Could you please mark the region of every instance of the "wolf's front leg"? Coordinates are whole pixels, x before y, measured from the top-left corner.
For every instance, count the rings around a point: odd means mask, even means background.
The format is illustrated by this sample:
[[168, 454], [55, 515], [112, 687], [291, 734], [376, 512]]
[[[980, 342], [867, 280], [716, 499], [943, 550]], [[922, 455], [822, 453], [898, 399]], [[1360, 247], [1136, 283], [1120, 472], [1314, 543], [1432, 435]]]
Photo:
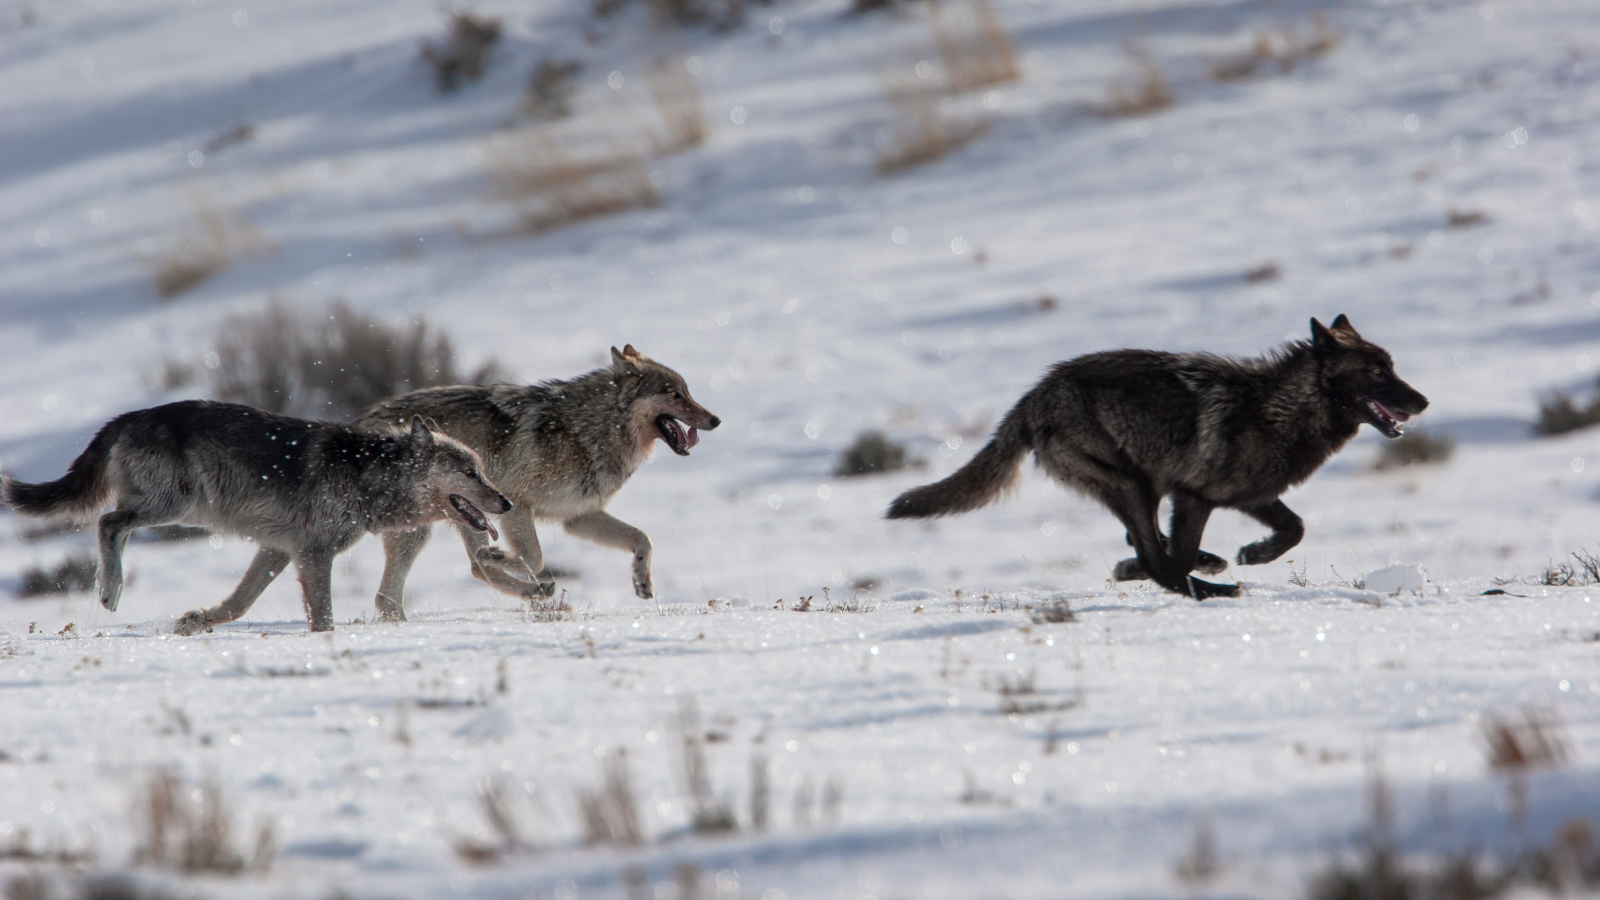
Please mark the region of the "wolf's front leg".
[[1239, 563], [1249, 565], [1263, 564], [1275, 560], [1300, 542], [1304, 534], [1304, 521], [1279, 499], [1264, 506], [1242, 510], [1247, 515], [1273, 529], [1268, 537], [1240, 548], [1237, 559]]
[[604, 546], [631, 551], [634, 557], [633, 566], [633, 582], [636, 595], [642, 599], [652, 599], [654, 595], [651, 573], [652, 546], [649, 538], [644, 532], [615, 518], [601, 509], [568, 520], [563, 524], [569, 533]]
[[331, 580], [332, 556], [323, 553], [309, 552], [300, 555], [295, 561], [304, 595], [304, 605], [311, 632], [324, 632], [334, 630], [332, 611]]
[[178, 620], [175, 630], [179, 635], [191, 635], [207, 629], [216, 624], [234, 621], [243, 616], [266, 588], [283, 570], [290, 558], [289, 554], [280, 550], [260, 547], [241, 581], [230, 596], [215, 607], [190, 611]]

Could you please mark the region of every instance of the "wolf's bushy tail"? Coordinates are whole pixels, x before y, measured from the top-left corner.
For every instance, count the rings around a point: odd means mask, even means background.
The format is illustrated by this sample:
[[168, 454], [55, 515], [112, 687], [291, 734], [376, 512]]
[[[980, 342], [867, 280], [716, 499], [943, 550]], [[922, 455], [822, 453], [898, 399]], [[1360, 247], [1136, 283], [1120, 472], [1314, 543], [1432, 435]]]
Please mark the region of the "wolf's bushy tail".
[[990, 503], [1015, 484], [1023, 456], [1032, 449], [1030, 434], [1019, 409], [1014, 408], [1003, 420], [988, 444], [964, 466], [943, 480], [907, 491], [893, 501], [885, 514], [888, 519], [926, 518], [971, 511]]
[[99, 431], [86, 449], [69, 467], [67, 474], [57, 481], [35, 484], [21, 482], [9, 476], [0, 477], [0, 497], [21, 514], [32, 517], [59, 517], [82, 521], [90, 519], [111, 500], [111, 486], [105, 475], [111, 450], [122, 430], [114, 420]]

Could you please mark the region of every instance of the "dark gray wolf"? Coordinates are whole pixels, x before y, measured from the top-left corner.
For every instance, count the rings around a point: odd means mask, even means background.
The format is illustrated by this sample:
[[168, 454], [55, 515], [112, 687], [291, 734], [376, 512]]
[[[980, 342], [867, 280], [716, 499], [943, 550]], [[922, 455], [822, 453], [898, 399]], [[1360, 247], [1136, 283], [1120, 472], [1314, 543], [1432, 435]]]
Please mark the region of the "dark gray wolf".
[[[1152, 578], [1165, 589], [1199, 599], [1238, 595], [1238, 586], [1209, 583], [1188, 575], [1195, 570], [1214, 575], [1227, 563], [1199, 549], [1202, 532], [1213, 508], [1236, 508], [1272, 529], [1270, 536], [1241, 548], [1236, 560], [1243, 565], [1272, 562], [1302, 539], [1304, 523], [1278, 497], [1307, 478], [1367, 423], [1391, 439], [1401, 437], [1404, 422], [1427, 407], [1427, 399], [1396, 376], [1390, 354], [1364, 340], [1342, 314], [1328, 328], [1311, 319], [1312, 340], [1292, 343], [1261, 359], [1237, 360], [1208, 355], [1122, 350], [1089, 355], [1057, 364], [1004, 418], [990, 442], [968, 464], [944, 480], [903, 493], [889, 507], [887, 518], [924, 518], [978, 509], [1014, 485], [1023, 456], [1032, 450], [1039, 465], [1056, 480], [1101, 502], [1121, 520], [1137, 556], [1117, 563], [1114, 575], [1119, 580]], [[1156, 508], [1164, 495], [1172, 497], [1170, 540], [1159, 531]]]
[[102, 428], [61, 479], [39, 485], [3, 478], [3, 499], [25, 516], [89, 519], [114, 500], [116, 509], [99, 517], [98, 595], [104, 608], [116, 610], [123, 584], [121, 555], [132, 528], [180, 522], [250, 539], [260, 546], [242, 581], [221, 605], [187, 613], [178, 621], [177, 632], [187, 635], [241, 617], [291, 559], [299, 572], [311, 631], [332, 631], [331, 560], [369, 532], [409, 531], [446, 517], [473, 531], [494, 531], [484, 512], [500, 514], [512, 506], [483, 475], [482, 460], [471, 449], [414, 419], [407, 434], [379, 435], [336, 424], [304, 421], [229, 403], [185, 401], [120, 415]]
[[[516, 504], [517, 512], [503, 520], [509, 550], [491, 547], [478, 530], [460, 528], [474, 576], [506, 594], [532, 600], [554, 595], [554, 579], [546, 572], [534, 520], [560, 521], [571, 535], [633, 553], [633, 582], [636, 595], [647, 600], [653, 596], [650, 539], [641, 531], [609, 515], [603, 508], [646, 458], [658, 438], [680, 456], [687, 456], [698, 441], [697, 429], [714, 430], [721, 420], [693, 400], [684, 380], [677, 372], [645, 357], [628, 344], [621, 352], [612, 347], [612, 365], [569, 380], [554, 380], [536, 385], [449, 386], [413, 391], [375, 405], [355, 421], [358, 428], [394, 428], [421, 414], [482, 455], [488, 473]], [[376, 603], [384, 619], [404, 620], [403, 588], [409, 570], [431, 531], [425, 526], [412, 531], [385, 534], [386, 565]]]

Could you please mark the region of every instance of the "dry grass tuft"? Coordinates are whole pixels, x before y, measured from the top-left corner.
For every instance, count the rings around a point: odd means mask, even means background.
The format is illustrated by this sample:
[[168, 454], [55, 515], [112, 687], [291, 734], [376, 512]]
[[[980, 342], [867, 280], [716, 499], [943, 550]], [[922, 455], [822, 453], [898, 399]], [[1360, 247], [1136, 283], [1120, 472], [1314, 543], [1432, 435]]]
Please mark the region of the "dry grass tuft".
[[1222, 82], [1238, 81], [1258, 76], [1273, 70], [1280, 74], [1288, 74], [1303, 63], [1322, 57], [1337, 47], [1343, 38], [1318, 11], [1310, 14], [1308, 24], [1304, 30], [1290, 22], [1259, 28], [1255, 31], [1251, 46], [1245, 53], [1214, 62], [1209, 70], [1211, 79]]
[[931, 78], [908, 77], [901, 73], [892, 73], [886, 77], [886, 94], [894, 113], [877, 154], [876, 167], [879, 174], [890, 174], [937, 160], [970, 142], [988, 129], [989, 122], [972, 114], [958, 114], [958, 100]]
[[564, 139], [546, 128], [525, 126], [490, 141], [484, 171], [497, 195], [515, 205], [522, 232], [536, 234], [596, 217], [656, 204], [659, 196], [650, 178], [645, 154], [612, 137], [603, 135], [586, 147], [569, 138]]
[[96, 584], [97, 559], [87, 552], [79, 552], [65, 558], [51, 571], [37, 565], [23, 572], [17, 592], [18, 598], [30, 598], [92, 590]]
[[656, 58], [646, 70], [645, 81], [663, 128], [662, 134], [652, 136], [656, 156], [669, 155], [704, 144], [707, 134], [707, 126], [699, 87], [684, 57], [680, 53]]
[[1076, 617], [1065, 599], [1030, 610], [1030, 619], [1035, 624], [1056, 624], [1076, 622]]
[[584, 823], [586, 840], [590, 845], [610, 845], [626, 847], [643, 846], [644, 837], [639, 817], [636, 799], [629, 774], [625, 748], [620, 750], [601, 761], [602, 787], [596, 791], [581, 791], [578, 796], [579, 812]]
[[160, 298], [170, 299], [188, 291], [231, 267], [236, 260], [262, 252], [268, 244], [261, 232], [240, 215], [225, 213], [204, 202], [195, 202], [194, 221], [183, 231], [173, 237], [167, 250], [140, 257], [152, 271], [155, 287]]
[[1213, 881], [1223, 871], [1213, 825], [1208, 818], [1198, 818], [1194, 824], [1194, 839], [1190, 849], [1174, 866], [1174, 874], [1180, 882], [1189, 887], [1201, 887]]
[[1564, 724], [1555, 708], [1539, 707], [1526, 707], [1516, 714], [1504, 716], [1493, 714], [1484, 716], [1481, 727], [1486, 749], [1486, 759], [1492, 771], [1502, 774], [1524, 773], [1547, 768], [1558, 768], [1566, 763], [1571, 754], [1571, 743]]
[[1267, 262], [1249, 269], [1244, 274], [1244, 278], [1247, 283], [1263, 283], [1278, 280], [1282, 274], [1281, 266], [1274, 262]]
[[481, 78], [491, 61], [493, 49], [500, 39], [502, 26], [499, 19], [476, 16], [464, 10], [449, 12], [449, 32], [443, 42], [423, 41], [418, 49], [422, 59], [432, 68], [438, 90], [442, 93], [451, 93], [463, 85]]
[[247, 870], [266, 871], [276, 853], [275, 833], [270, 820], [264, 820], [258, 829], [254, 846], [248, 856], [234, 846], [231, 816], [215, 776], [210, 777], [199, 787], [186, 790], [172, 770], [162, 769], [151, 775], [135, 827], [142, 832], [142, 840], [134, 858], [137, 863], [188, 873], [236, 874]]
[[1131, 71], [1115, 80], [1108, 86], [1106, 102], [1087, 104], [1090, 111], [1108, 118], [1146, 115], [1170, 107], [1174, 101], [1174, 95], [1159, 61], [1143, 41], [1128, 43], [1123, 49], [1131, 64]]
[[680, 705], [678, 722], [682, 741], [681, 759], [685, 782], [693, 807], [691, 826], [696, 833], [725, 833], [737, 830], [738, 822], [730, 802], [715, 796], [704, 748], [706, 733], [702, 731], [697, 703], [691, 698], [685, 698]]
[[1476, 210], [1466, 210], [1450, 207], [1447, 212], [1446, 224], [1448, 228], [1455, 229], [1469, 228], [1487, 224], [1490, 217], [1484, 212]]
[[1447, 462], [1453, 454], [1455, 442], [1449, 435], [1442, 432], [1434, 432], [1419, 428], [1412, 428], [1404, 433], [1400, 438], [1387, 442], [1382, 446], [1378, 460], [1374, 464], [1374, 468], [1380, 471], [1418, 464], [1439, 463]]
[[963, 92], [1017, 79], [1020, 74], [1012, 45], [989, 0], [968, 0], [965, 9], [951, 14], [940, 4], [931, 4], [929, 21], [946, 88], [952, 92]]
[[495, 838], [491, 843], [465, 838], [458, 838], [451, 844], [458, 857], [471, 864], [482, 865], [497, 863], [509, 856], [524, 855], [536, 852], [536, 846], [527, 839], [511, 803], [511, 796], [514, 792], [506, 778], [499, 777], [486, 780], [478, 786], [477, 797], [480, 809]]

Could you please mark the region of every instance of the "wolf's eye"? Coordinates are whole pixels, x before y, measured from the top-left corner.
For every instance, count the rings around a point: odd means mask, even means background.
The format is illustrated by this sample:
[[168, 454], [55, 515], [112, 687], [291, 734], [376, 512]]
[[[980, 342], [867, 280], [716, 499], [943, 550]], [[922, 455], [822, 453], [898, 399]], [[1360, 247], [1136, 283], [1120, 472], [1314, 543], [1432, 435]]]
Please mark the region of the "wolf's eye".
[[1371, 374], [1378, 376], [1382, 376], [1383, 372], [1382, 368], [1374, 366], [1371, 370]]
[[474, 481], [479, 481], [480, 479], [479, 475], [474, 471], [469, 469], [462, 472], [466, 477]]

